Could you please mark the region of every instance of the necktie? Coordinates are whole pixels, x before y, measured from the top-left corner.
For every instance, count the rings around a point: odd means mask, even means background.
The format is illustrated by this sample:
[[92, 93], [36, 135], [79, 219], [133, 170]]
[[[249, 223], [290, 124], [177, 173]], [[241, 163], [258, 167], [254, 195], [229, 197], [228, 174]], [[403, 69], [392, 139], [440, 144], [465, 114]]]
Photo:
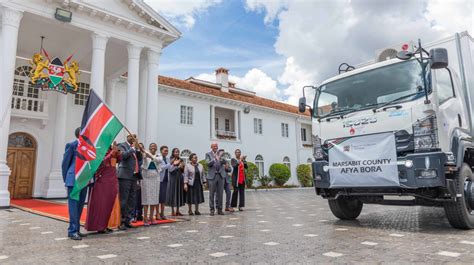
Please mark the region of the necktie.
[[138, 161], [135, 151], [134, 150], [133, 155], [135, 161], [135, 165], [134, 174], [137, 174], [139, 172], [139, 168]]

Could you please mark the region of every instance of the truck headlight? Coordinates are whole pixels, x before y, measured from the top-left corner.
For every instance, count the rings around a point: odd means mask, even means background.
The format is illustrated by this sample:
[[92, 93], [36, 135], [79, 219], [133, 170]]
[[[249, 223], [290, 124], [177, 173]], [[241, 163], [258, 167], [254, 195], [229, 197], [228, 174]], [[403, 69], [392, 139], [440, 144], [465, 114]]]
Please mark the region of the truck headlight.
[[415, 152], [430, 151], [438, 148], [437, 124], [436, 117], [435, 115], [431, 115], [414, 123], [413, 127], [414, 139], [414, 144]]
[[312, 136], [313, 152], [313, 156], [315, 160], [320, 160], [324, 159], [323, 149], [322, 147], [321, 138], [320, 138], [317, 136]]

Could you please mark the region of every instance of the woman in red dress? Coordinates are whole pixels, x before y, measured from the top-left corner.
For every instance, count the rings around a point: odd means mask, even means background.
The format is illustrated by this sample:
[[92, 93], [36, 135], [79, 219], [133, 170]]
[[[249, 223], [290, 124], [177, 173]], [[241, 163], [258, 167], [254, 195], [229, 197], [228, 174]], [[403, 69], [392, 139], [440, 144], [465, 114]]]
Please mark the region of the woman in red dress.
[[114, 142], [111, 148], [107, 152], [95, 175], [95, 180], [94, 184], [90, 190], [89, 195], [85, 228], [88, 231], [97, 231], [100, 233], [107, 233], [113, 231], [108, 228], [109, 219], [111, 215], [118, 192], [118, 180], [116, 170], [116, 163], [120, 162], [121, 158], [121, 154], [117, 147], [116, 143]]

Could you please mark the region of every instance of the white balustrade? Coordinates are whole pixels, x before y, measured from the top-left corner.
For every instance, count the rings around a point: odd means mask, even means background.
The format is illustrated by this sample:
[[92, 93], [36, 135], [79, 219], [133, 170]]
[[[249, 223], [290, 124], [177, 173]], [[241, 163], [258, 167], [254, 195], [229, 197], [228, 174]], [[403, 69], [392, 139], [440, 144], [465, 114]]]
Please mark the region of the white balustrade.
[[27, 118], [31, 118], [48, 119], [48, 103], [46, 99], [33, 98], [29, 97], [13, 95], [11, 103], [12, 112], [12, 116]]

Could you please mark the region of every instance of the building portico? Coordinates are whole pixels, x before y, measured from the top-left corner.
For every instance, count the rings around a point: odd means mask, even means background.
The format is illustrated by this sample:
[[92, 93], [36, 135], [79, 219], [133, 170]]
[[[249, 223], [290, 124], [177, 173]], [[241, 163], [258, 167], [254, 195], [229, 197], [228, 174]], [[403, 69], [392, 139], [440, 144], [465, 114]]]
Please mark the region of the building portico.
[[[30, 197], [44, 197], [49, 198], [62, 197], [66, 195], [61, 173], [61, 162], [65, 143], [74, 140], [73, 131], [80, 123], [89, 89], [93, 89], [113, 110], [131, 131], [138, 133], [141, 123], [147, 123], [146, 130], [138, 135], [146, 143], [153, 140], [153, 135], [157, 135], [158, 118], [152, 110], [158, 99], [158, 85], [157, 81], [160, 55], [163, 48], [179, 38], [180, 32], [140, 0], [108, 0], [102, 1], [68, 0], [27, 0], [23, 1], [0, 1], [1, 17], [0, 52], [1, 56], [0, 75], [2, 81], [0, 85], [0, 127], [0, 206], [8, 206], [10, 199], [15, 197], [10, 191], [28, 190], [20, 185], [33, 185]], [[72, 54], [72, 61], [77, 61], [80, 68], [77, 94], [63, 94], [52, 91], [42, 91], [36, 88], [29, 82], [30, 58], [36, 53], [40, 52], [41, 36], [44, 36], [43, 47], [51, 59], [56, 57], [63, 61]], [[36, 143], [32, 168], [33, 176], [30, 180], [15, 181], [15, 177], [21, 175], [20, 169], [14, 165], [22, 162], [19, 152], [21, 144], [13, 145], [26, 137], [31, 137]], [[114, 102], [114, 85], [121, 80], [127, 71], [127, 91], [125, 106]], [[62, 22], [55, 19], [56, 7], [72, 12], [72, 22]], [[139, 105], [146, 105], [145, 119], [139, 119]], [[146, 80], [140, 80], [140, 65], [145, 65]], [[26, 133], [24, 136], [13, 138], [11, 133]], [[141, 92], [147, 92], [145, 99], [139, 97]], [[147, 62], [140, 63], [145, 57]]]

